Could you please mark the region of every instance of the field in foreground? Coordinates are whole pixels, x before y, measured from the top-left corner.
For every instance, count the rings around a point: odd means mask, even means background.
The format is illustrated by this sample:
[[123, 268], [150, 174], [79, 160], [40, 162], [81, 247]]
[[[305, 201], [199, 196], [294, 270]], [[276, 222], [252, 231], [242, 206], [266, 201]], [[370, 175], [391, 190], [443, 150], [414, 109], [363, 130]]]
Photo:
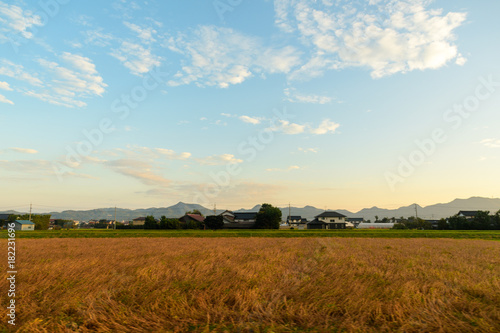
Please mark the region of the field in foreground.
[[[312, 237], [345, 237], [392, 238], [445, 238], [468, 239], [479, 239], [500, 240], [500, 230], [413, 230], [373, 229], [317, 230], [219, 230], [215, 231], [209, 230], [117, 230], [95, 229], [72, 229], [66, 230], [16, 231], [16, 238], [107, 238], [140, 237], [200, 237], [204, 238], [213, 237], [275, 237], [279, 238]], [[3, 233], [7, 239], [6, 229]]]
[[[17, 239], [18, 280], [17, 284], [18, 332], [239, 332], [500, 332], [500, 243], [481, 240], [421, 239], [317, 238], [125, 238], [81, 239], [60, 238], [56, 239]], [[0, 309], [1, 328], [7, 328], [5, 306]], [[1, 304], [7, 304], [7, 295], [3, 292], [0, 296]], [[7, 290], [6, 279], [1, 279], [0, 290]], [[4, 259], [1, 268], [6, 271]]]

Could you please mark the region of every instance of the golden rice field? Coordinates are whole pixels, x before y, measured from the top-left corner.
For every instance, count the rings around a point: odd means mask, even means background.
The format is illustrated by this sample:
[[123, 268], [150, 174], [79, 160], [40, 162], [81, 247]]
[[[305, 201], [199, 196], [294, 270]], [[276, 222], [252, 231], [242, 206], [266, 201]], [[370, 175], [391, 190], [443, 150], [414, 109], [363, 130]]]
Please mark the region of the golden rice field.
[[[17, 239], [17, 328], [13, 331], [7, 323], [5, 305], [1, 309], [1, 330], [23, 332], [500, 332], [500, 242], [479, 240], [429, 239], [309, 238], [135, 238], [67, 239]], [[1, 279], [0, 285], [2, 305], [7, 304], [7, 279]], [[6, 260], [2, 260], [2, 269], [6, 271]]]

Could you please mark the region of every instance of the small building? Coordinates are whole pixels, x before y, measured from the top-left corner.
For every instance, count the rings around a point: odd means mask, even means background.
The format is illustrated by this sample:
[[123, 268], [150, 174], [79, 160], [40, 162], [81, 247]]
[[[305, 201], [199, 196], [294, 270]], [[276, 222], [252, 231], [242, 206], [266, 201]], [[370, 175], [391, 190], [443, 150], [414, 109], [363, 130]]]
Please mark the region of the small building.
[[459, 217], [465, 217], [467, 219], [474, 219], [478, 212], [479, 211], [458, 211], [460, 212], [456, 215]]
[[205, 219], [203, 216], [196, 214], [186, 214], [180, 218], [179, 219], [180, 221], [185, 223], [190, 222], [199, 222], [203, 223]]
[[286, 222], [288, 226], [299, 229], [306, 229], [307, 219], [300, 216], [288, 216]]
[[364, 218], [360, 217], [361, 218], [353, 217], [347, 217], [346, 220], [346, 225], [347, 227], [351, 227], [356, 228], [359, 224], [364, 222]]
[[255, 227], [257, 212], [234, 212], [226, 210], [219, 215], [222, 215], [224, 223], [224, 228], [229, 229], [250, 229]]
[[134, 219], [133, 218], [132, 222], [134, 226], [143, 225], [145, 224], [146, 217], [139, 217]]
[[32, 222], [28, 220], [17, 220], [12, 222], [16, 223], [15, 224], [14, 229], [23, 231], [26, 230], [35, 230], [35, 223]]
[[326, 211], [321, 214], [315, 216], [315, 219], [307, 223], [307, 229], [346, 229], [346, 219], [345, 221], [346, 216], [337, 212], [333, 211]]

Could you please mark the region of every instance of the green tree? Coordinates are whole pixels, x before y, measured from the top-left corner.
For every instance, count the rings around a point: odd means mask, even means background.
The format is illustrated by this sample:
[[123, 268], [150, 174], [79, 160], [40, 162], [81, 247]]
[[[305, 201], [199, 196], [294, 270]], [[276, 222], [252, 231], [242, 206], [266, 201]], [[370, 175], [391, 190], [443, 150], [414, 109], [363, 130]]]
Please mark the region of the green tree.
[[216, 230], [217, 229], [221, 229], [224, 227], [224, 223], [223, 218], [221, 215], [215, 216], [217, 215], [210, 215], [212, 216], [207, 216], [205, 219], [205, 226], [210, 229]]
[[472, 228], [476, 230], [486, 230], [491, 229], [491, 223], [489, 213], [489, 211], [478, 211], [473, 221]]
[[158, 229], [158, 224], [155, 219], [154, 216], [150, 215], [145, 217], [144, 229]]
[[446, 219], [442, 218], [438, 221], [438, 229], [441, 230], [447, 230], [449, 227], [447, 222]]
[[161, 216], [159, 226], [160, 229], [167, 229], [167, 220], [166, 216], [162, 215], [164, 216]]
[[261, 229], [279, 229], [280, 223], [281, 223], [282, 213], [280, 209], [271, 205], [271, 204], [264, 203], [257, 214], [256, 219], [255, 227]]

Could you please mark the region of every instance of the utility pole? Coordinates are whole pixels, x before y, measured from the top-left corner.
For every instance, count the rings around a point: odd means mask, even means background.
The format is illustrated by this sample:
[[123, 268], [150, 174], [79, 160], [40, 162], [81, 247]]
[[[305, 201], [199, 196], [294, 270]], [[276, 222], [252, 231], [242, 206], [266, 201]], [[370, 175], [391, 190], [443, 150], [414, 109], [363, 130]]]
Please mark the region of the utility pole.
[[216, 203], [214, 203], [214, 215], [216, 215]]
[[417, 222], [418, 220], [418, 215], [417, 204], [413, 204], [415, 205], [416, 219]]
[[289, 204], [289, 215], [288, 224], [290, 224], [291, 220], [291, 212], [290, 201]]
[[116, 206], [115, 204], [115, 209], [114, 224], [114, 229], [116, 229], [116, 222], [117, 224], [116, 217]]
[[31, 221], [32, 217], [31, 219], [32, 215], [32, 203], [30, 203], [30, 210], [29, 217], [29, 221]]

